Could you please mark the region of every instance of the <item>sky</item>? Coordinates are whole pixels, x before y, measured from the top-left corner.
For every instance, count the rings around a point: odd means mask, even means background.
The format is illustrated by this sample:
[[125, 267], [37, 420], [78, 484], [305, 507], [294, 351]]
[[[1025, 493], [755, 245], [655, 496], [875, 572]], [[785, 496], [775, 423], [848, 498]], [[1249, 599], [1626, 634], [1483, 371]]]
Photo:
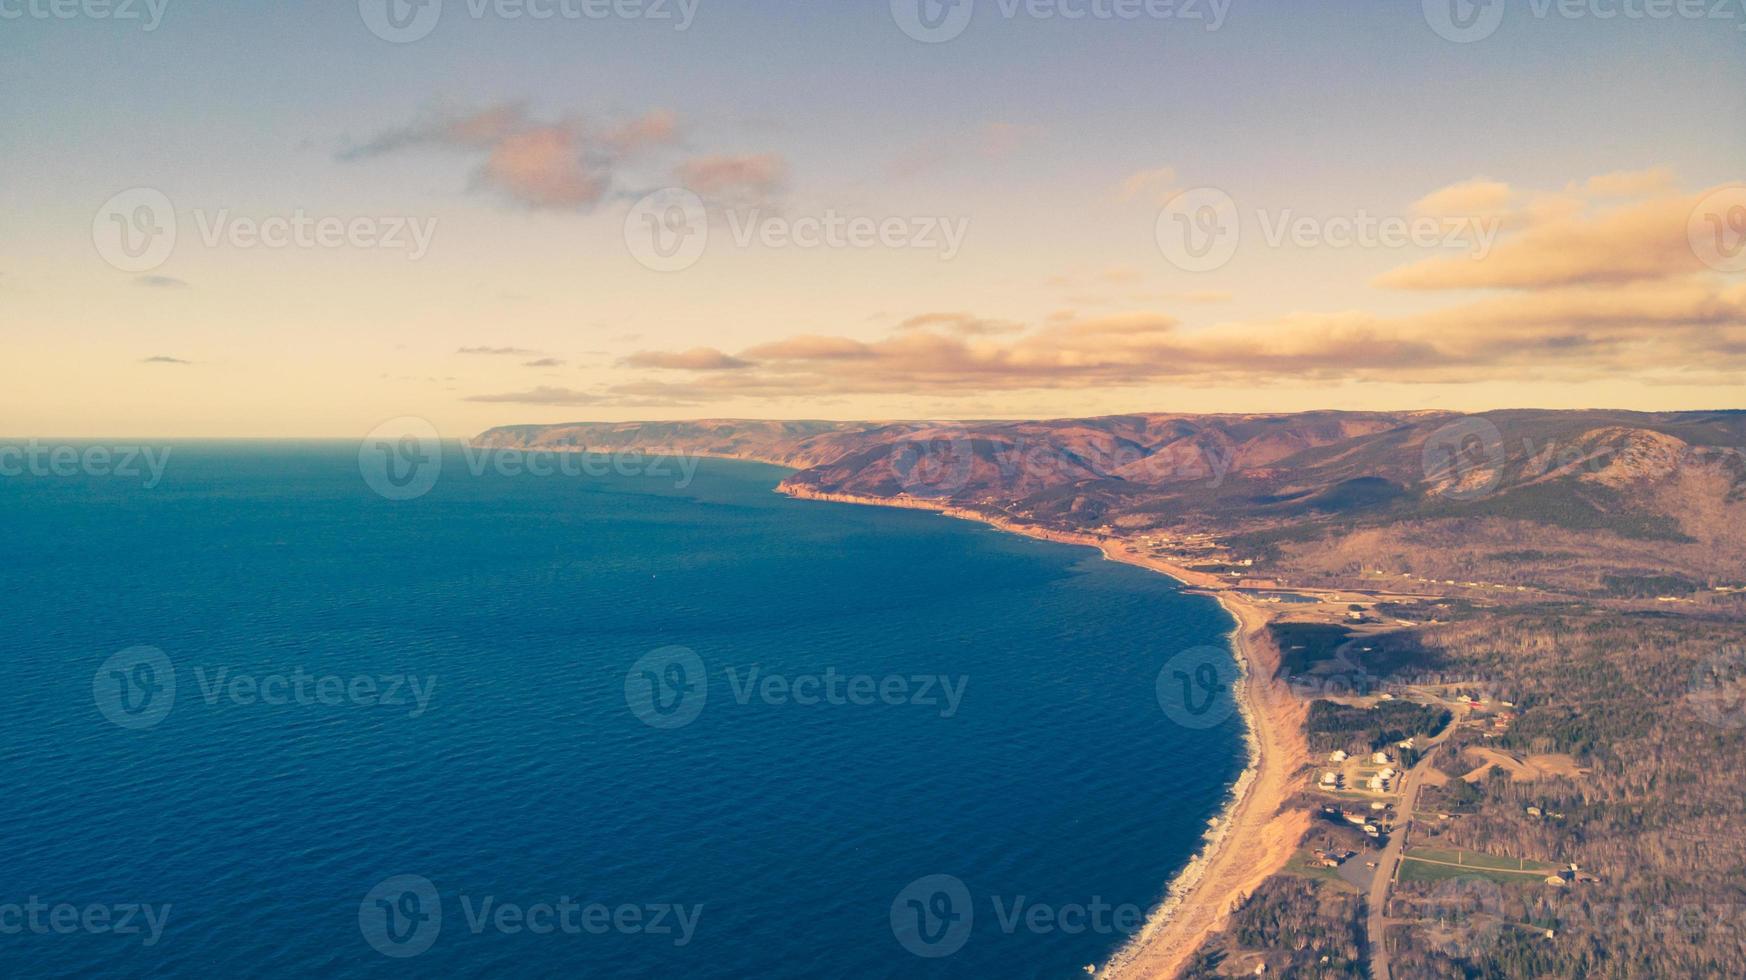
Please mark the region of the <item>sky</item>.
[[1117, 413], [1608, 407], [1660, 410], [1741, 407], [1746, 337], [1746, 4], [1657, 0], [1348, 0], [1335, 4], [1253, 0], [378, 0], [278, 4], [157, 0], [0, 0], [0, 338], [9, 372], [0, 392], [0, 436], [357, 437], [389, 419], [416, 417], [457, 439], [497, 424], [708, 417], [894, 419], [1088, 416]]

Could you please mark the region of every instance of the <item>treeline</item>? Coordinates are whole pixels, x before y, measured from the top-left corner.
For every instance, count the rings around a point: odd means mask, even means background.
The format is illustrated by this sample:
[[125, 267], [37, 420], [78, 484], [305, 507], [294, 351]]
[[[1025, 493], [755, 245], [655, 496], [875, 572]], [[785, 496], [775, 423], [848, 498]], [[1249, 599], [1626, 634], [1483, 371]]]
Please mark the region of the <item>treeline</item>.
[[[1492, 615], [1425, 630], [1425, 639], [1452, 660], [1508, 682], [1519, 707], [1515, 724], [1492, 744], [1520, 755], [1567, 752], [1587, 771], [1582, 777], [1514, 781], [1499, 769], [1475, 784], [1427, 790], [1425, 804], [1455, 812], [1454, 820], [1417, 823], [1415, 841], [1561, 864], [1574, 863], [1602, 880], [1555, 889], [1533, 879], [1485, 892], [1486, 905], [1467, 923], [1430, 915], [1408, 930], [1395, 956], [1401, 975], [1433, 977], [1573, 978], [1746, 977], [1746, 797], [1734, 775], [1746, 769], [1746, 704], [1737, 683], [1746, 666], [1740, 625], [1683, 618], [1572, 612]], [[1454, 744], [1441, 750], [1436, 764], [1446, 772], [1462, 768]], [[1407, 903], [1427, 886], [1402, 885], [1397, 903]]]
[[1432, 735], [1448, 725], [1452, 717], [1448, 709], [1401, 700], [1385, 701], [1372, 708], [1357, 707], [1319, 699], [1310, 704], [1306, 723], [1311, 750], [1325, 753], [1335, 749], [1372, 751], [1394, 745], [1410, 737]]
[[1368, 975], [1363, 962], [1363, 934], [1360, 899], [1308, 879], [1277, 875], [1266, 881], [1234, 911], [1228, 932], [1217, 935], [1201, 948], [1181, 976], [1192, 980], [1226, 976], [1225, 964], [1242, 956], [1266, 953], [1267, 975], [1322, 980], [1360, 980]]

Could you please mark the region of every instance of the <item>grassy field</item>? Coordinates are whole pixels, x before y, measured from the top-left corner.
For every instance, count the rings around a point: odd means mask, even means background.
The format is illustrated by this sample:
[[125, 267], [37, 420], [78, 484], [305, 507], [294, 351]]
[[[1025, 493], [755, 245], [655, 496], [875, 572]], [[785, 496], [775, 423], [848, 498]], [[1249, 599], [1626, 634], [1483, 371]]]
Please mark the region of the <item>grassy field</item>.
[[1450, 851], [1431, 849], [1408, 849], [1399, 870], [1399, 880], [1410, 882], [1438, 882], [1461, 878], [1481, 878], [1501, 884], [1512, 885], [1536, 884], [1556, 870], [1558, 865], [1490, 855], [1468, 851]]
[[1514, 858], [1490, 855], [1478, 852], [1421, 848], [1409, 848], [1404, 855], [1407, 859], [1419, 859], [1426, 862], [1438, 862], [1482, 870], [1526, 871], [1539, 873], [1543, 876], [1557, 869], [1557, 865]]
[[[1302, 848], [1293, 856], [1284, 869], [1284, 873], [1327, 883], [1339, 891], [1356, 894], [1359, 890], [1340, 876], [1338, 869], [1322, 866], [1314, 857], [1310, 848]], [[1350, 860], [1358, 861], [1362, 858], [1355, 857]]]

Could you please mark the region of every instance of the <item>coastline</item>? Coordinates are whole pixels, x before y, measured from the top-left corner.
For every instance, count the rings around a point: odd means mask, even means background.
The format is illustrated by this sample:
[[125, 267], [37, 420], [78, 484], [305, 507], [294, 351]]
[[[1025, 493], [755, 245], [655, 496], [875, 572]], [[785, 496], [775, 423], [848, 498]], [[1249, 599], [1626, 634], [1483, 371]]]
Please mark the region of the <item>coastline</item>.
[[1213, 597], [1235, 621], [1228, 637], [1241, 674], [1234, 695], [1244, 721], [1249, 763], [1233, 785], [1229, 800], [1203, 839], [1202, 847], [1169, 883], [1155, 915], [1095, 973], [1106, 980], [1174, 977], [1211, 934], [1223, 927], [1233, 907], [1288, 861], [1309, 825], [1309, 813], [1281, 809], [1292, 795], [1298, 770], [1309, 761], [1303, 707], [1285, 686], [1274, 681], [1279, 659], [1271, 644], [1257, 638], [1280, 610], [1247, 599], [1215, 576], [1196, 572], [1139, 553], [1126, 543], [1016, 523], [950, 504], [913, 498], [892, 499], [825, 493], [784, 485], [777, 491], [795, 498], [929, 511], [1037, 539], [1098, 548], [1104, 557], [1164, 574], [1186, 585], [1188, 591]]
[[[1304, 705], [1276, 677], [1280, 657], [1263, 635], [1268, 623], [1285, 610], [1252, 601], [1217, 576], [1187, 569], [1144, 554], [1125, 542], [1019, 523], [946, 502], [907, 497], [889, 498], [823, 492], [782, 482], [775, 491], [795, 499], [928, 511], [1040, 540], [1096, 548], [1108, 560], [1135, 565], [1165, 575], [1184, 585], [1187, 592], [1212, 596], [1235, 622], [1228, 638], [1241, 674], [1233, 694], [1244, 722], [1248, 763], [1232, 786], [1228, 799], [1193, 858], [1169, 880], [1154, 915], [1094, 973], [1105, 980], [1150, 980], [1178, 975], [1206, 939], [1225, 925], [1234, 906], [1288, 862], [1311, 823], [1308, 811], [1283, 809], [1295, 790], [1299, 771], [1309, 762]], [[767, 464], [794, 471], [794, 463], [744, 453], [690, 452], [682, 455]], [[584, 447], [521, 447], [526, 451], [590, 452]], [[682, 454], [672, 449], [646, 449], [651, 455]]]

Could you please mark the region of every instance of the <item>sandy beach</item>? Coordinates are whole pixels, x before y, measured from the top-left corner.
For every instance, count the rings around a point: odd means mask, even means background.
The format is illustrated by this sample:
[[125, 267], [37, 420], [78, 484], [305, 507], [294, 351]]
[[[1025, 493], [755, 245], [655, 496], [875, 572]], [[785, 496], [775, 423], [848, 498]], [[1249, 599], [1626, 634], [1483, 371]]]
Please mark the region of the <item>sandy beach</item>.
[[1168, 886], [1158, 914], [1097, 973], [1097, 977], [1125, 980], [1160, 980], [1178, 975], [1202, 943], [1225, 924], [1234, 905], [1287, 863], [1310, 824], [1308, 811], [1282, 809], [1297, 788], [1298, 774], [1309, 761], [1304, 706], [1283, 683], [1274, 680], [1279, 664], [1278, 654], [1263, 632], [1279, 609], [1251, 601], [1217, 576], [1185, 569], [1154, 558], [1125, 543], [994, 519], [975, 511], [913, 498], [888, 499], [783, 489], [793, 497], [867, 505], [927, 510], [1039, 539], [1099, 548], [1106, 558], [1158, 571], [1216, 598], [1236, 622], [1230, 638], [1243, 672], [1237, 699], [1247, 725], [1251, 764], [1234, 785], [1231, 802], [1208, 833], [1202, 850]]

